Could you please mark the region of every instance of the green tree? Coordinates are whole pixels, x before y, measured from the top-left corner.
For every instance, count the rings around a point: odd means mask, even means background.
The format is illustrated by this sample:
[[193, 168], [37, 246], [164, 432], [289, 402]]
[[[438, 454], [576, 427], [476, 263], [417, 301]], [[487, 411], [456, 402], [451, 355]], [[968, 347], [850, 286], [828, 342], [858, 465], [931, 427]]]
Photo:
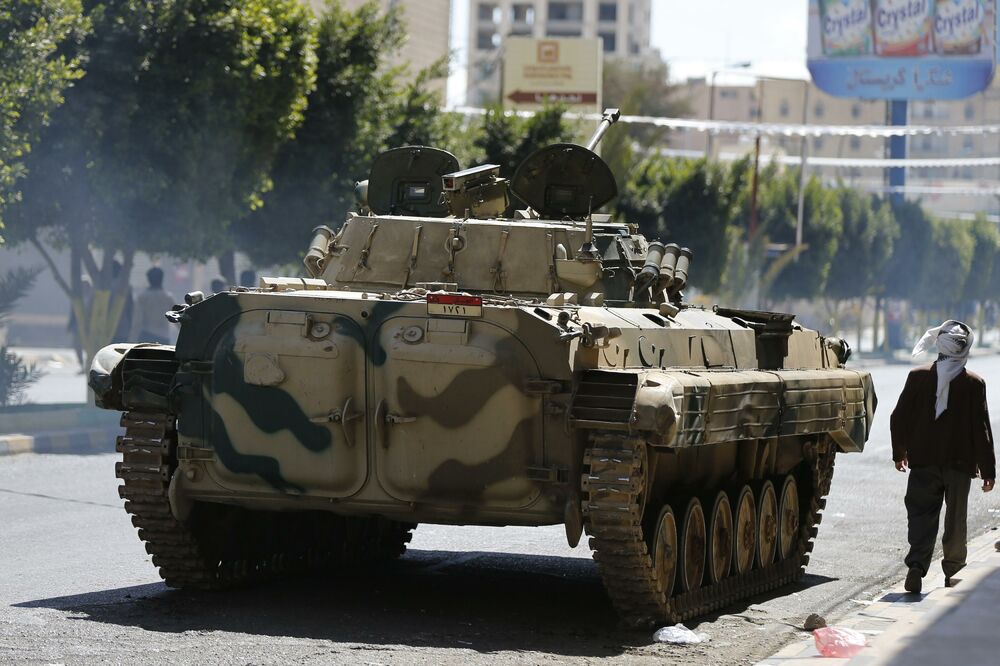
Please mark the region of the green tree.
[[992, 290], [994, 265], [995, 258], [1000, 247], [1000, 234], [996, 225], [988, 221], [983, 213], [968, 226], [974, 240], [974, 250], [969, 269], [970, 278], [966, 281], [962, 299], [966, 304], [966, 316], [974, 311], [978, 305], [995, 297], [996, 292]]
[[560, 106], [546, 106], [534, 115], [526, 118], [506, 113], [499, 107], [491, 107], [482, 118], [482, 122], [473, 144], [478, 152], [478, 163], [490, 163], [499, 165], [501, 177], [511, 178], [519, 165], [531, 154], [542, 147], [555, 143], [572, 141], [574, 137], [574, 130], [563, 118], [564, 109]]
[[716, 292], [720, 286], [731, 248], [728, 233], [731, 223], [736, 192], [733, 187], [732, 173], [723, 166], [703, 160], [690, 160], [649, 157], [633, 169], [619, 196], [618, 209], [626, 221], [637, 224], [641, 232], [650, 238], [658, 238], [690, 247], [694, 253], [691, 284], [701, 291]]
[[832, 262], [824, 295], [833, 305], [829, 308], [834, 320], [839, 318], [840, 302], [849, 299], [858, 299], [858, 339], [862, 340], [865, 305], [867, 298], [878, 293], [881, 286], [880, 279], [892, 254], [892, 247], [899, 235], [899, 229], [888, 202], [869, 196], [849, 187], [838, 187], [836, 191], [843, 220], [843, 230]]
[[901, 201], [892, 206], [893, 214], [901, 231], [899, 237], [893, 248], [893, 252], [885, 267], [881, 281], [886, 296], [893, 299], [910, 300], [919, 296], [923, 272], [931, 245], [932, 229], [931, 218], [919, 203], [908, 201]]
[[[477, 128], [473, 125], [474, 138], [473, 145], [476, 157], [473, 161], [478, 164], [499, 164], [501, 177], [513, 178], [517, 168], [527, 157], [537, 150], [551, 144], [572, 141], [576, 132], [564, 119], [562, 106], [547, 106], [526, 119], [506, 113], [499, 107], [489, 108], [483, 117], [481, 125]], [[512, 194], [512, 201], [507, 213], [519, 208], [523, 208], [526, 204]]]
[[[136, 251], [205, 258], [228, 244], [227, 226], [261, 201], [260, 197], [270, 186], [269, 173], [277, 150], [299, 124], [314, 74], [313, 32], [308, 12], [295, 0], [110, 0], [88, 3], [88, 15], [93, 27], [77, 56], [86, 59], [86, 77], [67, 93], [65, 104], [55, 112], [28, 164], [31, 176], [24, 181], [24, 200], [10, 224], [18, 239], [30, 241], [48, 258], [43, 240], [70, 246], [71, 272], [66, 279], [48, 259], [57, 281], [70, 297], [84, 348], [91, 353], [110, 340], [126, 303], [128, 278]], [[89, 274], [95, 288], [89, 313], [84, 312], [81, 267]], [[115, 270], [116, 256], [124, 270]]]
[[985, 309], [989, 301], [997, 297], [993, 287], [996, 281], [993, 272], [1000, 269], [995, 265], [1000, 245], [1000, 233], [995, 225], [987, 220], [985, 214], [979, 214], [972, 223], [969, 229], [974, 239], [974, 250], [970, 266], [970, 278], [966, 281], [963, 296], [963, 310], [960, 316], [965, 320], [974, 322], [974, 326], [980, 333], [979, 342], [983, 340], [982, 335], [985, 330]]
[[81, 0], [20, 0], [0, 5], [0, 231], [3, 227], [4, 207], [20, 198], [17, 181], [26, 175], [25, 161], [40, 128], [48, 121], [49, 115], [63, 100], [63, 91], [81, 75], [79, 55], [67, 55], [66, 51], [81, 41], [86, 31], [87, 21], [83, 18]]
[[918, 291], [912, 299], [913, 304], [934, 314], [927, 319], [932, 320], [958, 316], [961, 312], [963, 295], [970, 276], [976, 241], [969, 223], [961, 220], [951, 220], [931, 219], [930, 243], [920, 275]]
[[449, 120], [440, 112], [440, 100], [428, 84], [447, 75], [446, 62], [440, 62], [404, 81], [411, 73], [405, 68], [388, 67], [388, 58], [397, 51], [405, 37], [398, 10], [382, 11], [380, 3], [369, 1], [353, 12], [337, 2], [330, 2], [318, 19], [316, 85], [309, 95], [303, 123], [292, 139], [281, 146], [272, 173], [274, 188], [263, 197], [263, 203], [233, 228], [237, 246], [259, 265], [291, 263], [304, 252], [310, 230], [321, 223], [337, 228], [354, 205], [355, 182], [365, 179], [374, 156], [386, 148], [412, 144], [442, 145]]
[[[19, 403], [23, 400], [25, 390], [41, 377], [41, 371], [32, 364], [27, 364], [5, 345], [0, 345], [0, 408]], [[36, 269], [18, 269], [9, 271], [4, 275], [0, 275], [0, 326], [4, 326], [8, 315], [17, 301], [27, 294], [40, 271]]]
[[892, 254], [893, 244], [899, 235], [899, 229], [888, 203], [847, 187], [838, 187], [836, 193], [843, 220], [843, 230], [830, 271], [825, 292], [829, 298], [840, 300], [870, 296], [878, 285], [884, 269]]
[[[804, 247], [792, 261], [784, 262], [780, 270], [775, 270], [773, 282], [766, 288], [769, 296], [791, 298], [813, 298], [822, 294], [827, 286], [828, 278], [842, 229], [842, 217], [836, 193], [823, 187], [817, 178], [813, 177], [807, 181], [804, 195], [803, 240]], [[784, 245], [790, 248], [794, 246], [798, 203], [798, 171], [790, 169], [783, 172], [773, 165], [764, 170], [760, 178], [758, 199], [760, 232], [771, 243]]]

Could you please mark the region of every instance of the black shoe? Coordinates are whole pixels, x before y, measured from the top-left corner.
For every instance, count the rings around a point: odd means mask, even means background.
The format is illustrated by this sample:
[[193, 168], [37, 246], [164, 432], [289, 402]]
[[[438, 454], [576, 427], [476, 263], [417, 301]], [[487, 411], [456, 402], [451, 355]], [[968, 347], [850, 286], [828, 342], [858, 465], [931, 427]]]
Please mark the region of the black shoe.
[[904, 583], [904, 588], [907, 592], [916, 594], [921, 592], [922, 586], [922, 572], [917, 568], [912, 566], [909, 570]]
[[954, 582], [951, 577], [946, 576], [945, 578], [944, 585], [946, 588], [950, 588], [954, 586]]

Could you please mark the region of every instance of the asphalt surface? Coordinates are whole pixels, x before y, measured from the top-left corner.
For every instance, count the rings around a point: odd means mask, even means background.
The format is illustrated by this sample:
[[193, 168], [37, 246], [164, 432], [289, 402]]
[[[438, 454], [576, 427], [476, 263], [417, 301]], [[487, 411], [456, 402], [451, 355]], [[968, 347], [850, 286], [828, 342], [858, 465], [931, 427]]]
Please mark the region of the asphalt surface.
[[14, 353], [43, 372], [40, 379], [26, 389], [25, 400], [35, 404], [72, 403], [82, 403], [87, 401], [87, 388], [86, 377], [72, 349], [66, 348], [37, 348], [22, 347], [10, 349]]
[[[902, 576], [905, 542], [904, 475], [894, 470], [889, 457], [888, 417], [910, 366], [873, 367], [880, 403], [872, 438], [863, 454], [839, 455], [830, 498], [808, 573], [802, 583], [742, 603], [689, 625], [711, 636], [710, 642], [695, 646], [651, 645], [651, 632], [619, 629], [586, 546], [567, 548], [561, 527], [535, 528], [418, 527], [408, 553], [398, 563], [377, 571], [349, 571], [222, 594], [171, 591], [161, 583], [117, 498], [113, 453], [92, 456], [24, 455], [0, 458], [0, 663], [113, 663], [226, 664], [349, 663], [353, 664], [604, 663], [750, 664], [768, 656], [788, 641], [808, 613], [820, 613], [832, 622]], [[982, 494], [974, 484], [970, 505], [970, 538], [1000, 523], [1000, 493]], [[973, 358], [969, 367], [989, 379], [1000, 375], [1000, 356]], [[1000, 416], [1000, 382], [988, 388], [992, 414]]]

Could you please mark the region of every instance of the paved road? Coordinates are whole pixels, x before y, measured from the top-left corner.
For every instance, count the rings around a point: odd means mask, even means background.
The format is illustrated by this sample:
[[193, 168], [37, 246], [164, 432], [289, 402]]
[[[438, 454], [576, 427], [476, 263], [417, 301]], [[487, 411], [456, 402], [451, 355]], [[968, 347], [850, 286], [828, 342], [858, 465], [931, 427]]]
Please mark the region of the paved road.
[[[503, 663], [625, 663], [748, 664], [775, 652], [807, 613], [818, 612], [835, 619], [901, 575], [905, 518], [901, 500], [906, 480], [889, 463], [888, 416], [909, 367], [889, 366], [873, 369], [882, 404], [865, 454], [840, 456], [826, 515], [806, 579], [778, 595], [762, 596], [702, 620], [696, 627], [713, 638], [709, 644], [686, 648], [649, 644], [649, 633], [619, 630], [586, 547], [566, 548], [561, 528], [467, 528], [420, 526], [407, 555], [396, 565], [363, 576], [355, 571], [221, 595], [172, 592], [160, 583], [120, 505], [113, 476], [114, 456], [22, 455], [0, 460], [0, 663], [289, 663], [428, 664]], [[999, 523], [1000, 494], [985, 495], [975, 490], [970, 503], [971, 532], [977, 534]], [[1000, 357], [979, 357], [969, 365], [987, 377], [1000, 377]], [[1000, 415], [1000, 382], [994, 382], [990, 394], [992, 413]]]
[[69, 348], [31, 348], [23, 347], [10, 350], [42, 371], [40, 379], [28, 388], [25, 395], [26, 401], [37, 404], [68, 403], [81, 403], [87, 401], [87, 391], [86, 376], [83, 372], [73, 350]]

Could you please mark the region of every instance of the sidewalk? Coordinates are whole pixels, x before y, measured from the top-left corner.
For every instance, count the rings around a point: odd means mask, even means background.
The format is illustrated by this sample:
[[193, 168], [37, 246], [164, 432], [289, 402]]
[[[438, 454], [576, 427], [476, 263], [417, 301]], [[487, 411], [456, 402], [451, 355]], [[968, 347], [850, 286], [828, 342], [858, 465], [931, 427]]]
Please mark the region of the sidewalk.
[[923, 594], [908, 594], [903, 590], [902, 583], [863, 608], [830, 625], [854, 629], [867, 635], [869, 645], [851, 659], [822, 658], [817, 651], [811, 632], [802, 634], [801, 638], [769, 658], [759, 662], [757, 666], [849, 665], [854, 666], [929, 666], [997, 663], [997, 605], [1000, 600], [1000, 554], [994, 547], [1000, 531], [991, 531], [969, 543], [968, 565], [955, 577], [955, 587], [945, 588], [939, 560], [934, 562], [928, 575], [923, 581]]

